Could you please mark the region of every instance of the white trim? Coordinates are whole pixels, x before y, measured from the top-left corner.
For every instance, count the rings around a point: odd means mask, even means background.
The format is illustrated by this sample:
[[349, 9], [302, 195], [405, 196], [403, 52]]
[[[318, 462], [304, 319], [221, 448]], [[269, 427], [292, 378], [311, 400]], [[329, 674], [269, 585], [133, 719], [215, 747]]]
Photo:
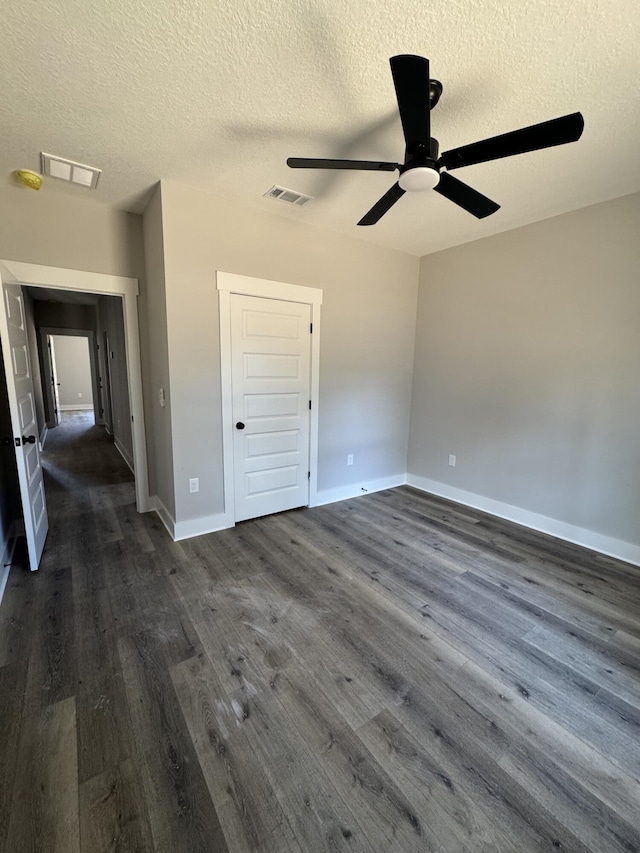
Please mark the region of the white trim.
[[226, 522], [216, 529], [224, 529], [233, 526], [235, 517], [233, 463], [233, 432], [231, 366], [230, 293], [281, 300], [310, 305], [313, 330], [311, 337], [311, 370], [310, 389], [312, 405], [310, 417], [309, 454], [309, 506], [317, 505], [318, 457], [319, 380], [320, 348], [320, 322], [323, 293], [321, 289], [255, 278], [221, 271], [216, 271], [216, 278], [219, 301], [220, 344], [224, 499], [225, 513], [221, 516], [213, 516], [209, 518], [224, 518]]
[[174, 541], [178, 541], [223, 530], [234, 527], [235, 524], [233, 518], [227, 513], [210, 515], [178, 522], [174, 526], [174, 533], [173, 537]]
[[94, 411], [94, 407], [93, 404], [60, 404], [59, 410], [62, 412], [65, 411]]
[[114, 440], [114, 445], [131, 471], [135, 475], [134, 462], [127, 450], [116, 436], [113, 436]]
[[217, 291], [226, 291], [244, 295], [275, 299], [314, 305], [321, 305], [323, 300], [323, 293], [321, 289], [240, 275], [221, 271], [216, 271]]
[[39, 437], [40, 452], [44, 451], [45, 444], [48, 434], [49, 429], [45, 421]]
[[150, 500], [152, 510], [155, 511], [173, 541], [175, 541], [174, 533], [175, 531], [175, 520], [169, 511], [158, 496], [153, 496]]
[[153, 508], [173, 541], [183, 540], [233, 527], [234, 523], [233, 519], [226, 514], [221, 514], [205, 516], [180, 522], [176, 522], [171, 514], [159, 497], [155, 496], [151, 499]]
[[423, 491], [477, 509], [487, 513], [516, 523], [526, 527], [636, 565], [640, 565], [640, 545], [617, 539], [577, 526], [469, 492], [416, 475], [408, 474], [406, 484]]
[[139, 292], [137, 279], [99, 273], [38, 265], [0, 259], [0, 280], [19, 284], [94, 293], [101, 295], [119, 296], [123, 301], [123, 312], [125, 332], [125, 343], [130, 409], [132, 417], [133, 457], [135, 470], [136, 505], [138, 512], [148, 511], [150, 504], [142, 387], [137, 302]]
[[397, 487], [406, 484], [406, 477], [403, 473], [393, 476], [379, 479], [372, 481], [334, 488], [330, 489], [322, 490], [317, 493], [315, 502], [309, 506], [319, 506], [363, 496], [365, 494], [384, 490]]

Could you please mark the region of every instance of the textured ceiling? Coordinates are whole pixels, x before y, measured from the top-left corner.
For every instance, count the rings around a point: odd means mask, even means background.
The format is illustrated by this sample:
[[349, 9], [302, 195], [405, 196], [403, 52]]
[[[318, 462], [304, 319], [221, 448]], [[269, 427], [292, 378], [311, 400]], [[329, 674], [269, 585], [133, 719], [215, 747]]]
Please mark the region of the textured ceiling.
[[[38, 168], [41, 149], [104, 169], [96, 192], [48, 179], [41, 193], [68, 193], [140, 213], [155, 180], [171, 179], [220, 196], [418, 255], [640, 190], [640, 15], [636, 0], [384, 0], [280, 0], [12, 0], [4, 0], [0, 40], [1, 118], [0, 181], [11, 181], [14, 168]], [[496, 215], [480, 222], [435, 193], [407, 194], [378, 225], [359, 229], [355, 223], [396, 179], [392, 173], [292, 171], [285, 166], [287, 156], [336, 157], [402, 160], [403, 142], [388, 58], [396, 53], [415, 53], [431, 59], [431, 76], [443, 81], [444, 95], [432, 114], [432, 132], [443, 150], [581, 109], [585, 117], [585, 133], [578, 143], [457, 171], [456, 175], [503, 205]], [[316, 199], [301, 210], [261, 197], [274, 183], [310, 194]]]

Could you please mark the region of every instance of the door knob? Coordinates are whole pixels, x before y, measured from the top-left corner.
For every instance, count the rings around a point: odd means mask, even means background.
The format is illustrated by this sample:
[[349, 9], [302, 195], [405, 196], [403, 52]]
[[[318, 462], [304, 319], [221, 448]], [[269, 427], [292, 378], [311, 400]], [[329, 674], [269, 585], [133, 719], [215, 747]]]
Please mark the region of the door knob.
[[236, 429], [241, 430], [245, 428], [245, 424], [244, 423], [239, 421], [239, 422], [236, 423]]
[[25, 444], [35, 444], [36, 439], [34, 435], [30, 435], [32, 436], [22, 436], [22, 443]]

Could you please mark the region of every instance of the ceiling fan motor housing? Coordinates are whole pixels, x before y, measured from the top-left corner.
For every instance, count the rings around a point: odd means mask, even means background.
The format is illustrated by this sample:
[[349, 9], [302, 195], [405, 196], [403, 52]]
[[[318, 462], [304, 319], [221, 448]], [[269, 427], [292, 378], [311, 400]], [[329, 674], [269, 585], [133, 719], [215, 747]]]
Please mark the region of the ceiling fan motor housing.
[[400, 169], [399, 185], [404, 191], [414, 192], [432, 189], [439, 183], [439, 171], [437, 167], [437, 163], [439, 152], [439, 142], [431, 137], [429, 147], [422, 143], [418, 143], [406, 149], [404, 165]]

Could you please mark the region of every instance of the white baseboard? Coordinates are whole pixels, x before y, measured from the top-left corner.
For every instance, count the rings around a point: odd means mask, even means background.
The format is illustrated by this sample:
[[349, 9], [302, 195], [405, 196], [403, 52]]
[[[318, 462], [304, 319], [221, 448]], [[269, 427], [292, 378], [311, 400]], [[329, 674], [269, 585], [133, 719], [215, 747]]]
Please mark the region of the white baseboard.
[[636, 565], [640, 565], [640, 545], [617, 539], [520, 508], [416, 475], [407, 474], [406, 484], [423, 491], [480, 510], [492, 515], [511, 521], [526, 527]]
[[405, 474], [398, 474], [398, 475], [367, 482], [329, 489], [320, 490], [312, 498], [310, 502], [310, 506], [319, 506], [361, 496], [368, 493], [385, 490], [403, 485], [407, 482]]
[[94, 408], [93, 404], [62, 404], [58, 407], [61, 412], [65, 411], [90, 411]]
[[48, 434], [49, 429], [47, 424], [45, 423], [40, 433], [39, 439], [39, 443], [40, 451], [43, 451]]
[[235, 526], [234, 520], [225, 513], [220, 513], [188, 520], [176, 522], [174, 530], [174, 541], [178, 541], [227, 529]]
[[133, 459], [116, 436], [114, 436], [114, 444], [116, 448], [133, 474], [135, 474]]
[[156, 496], [151, 496], [150, 501], [153, 505], [153, 509], [156, 513], [167, 530], [173, 541], [175, 541], [174, 533], [175, 531], [175, 520], [160, 498]]
[[234, 526], [234, 521], [226, 514], [216, 514], [178, 522], [177, 523], [159, 497], [155, 496], [149, 499], [154, 509], [174, 542], [226, 529]]

